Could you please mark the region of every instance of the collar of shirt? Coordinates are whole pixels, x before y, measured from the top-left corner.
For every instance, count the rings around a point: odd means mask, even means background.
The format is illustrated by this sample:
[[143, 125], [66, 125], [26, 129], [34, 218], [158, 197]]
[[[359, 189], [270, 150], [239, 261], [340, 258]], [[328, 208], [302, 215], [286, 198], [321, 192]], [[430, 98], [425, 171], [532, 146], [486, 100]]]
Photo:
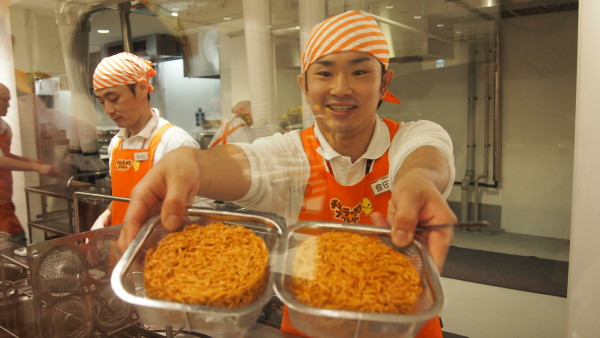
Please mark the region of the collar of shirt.
[[[347, 185], [353, 185], [359, 182], [365, 176], [367, 169], [366, 164], [368, 159], [374, 160], [382, 156], [390, 145], [389, 131], [387, 127], [379, 117], [376, 121], [374, 133], [370, 143], [364, 154], [356, 161], [352, 163], [350, 157], [341, 155], [330, 146], [319, 129], [315, 126], [315, 134], [321, 146], [316, 150], [323, 158], [326, 163], [330, 164], [335, 178], [340, 184]], [[326, 165], [327, 170], [329, 171], [329, 165]]]
[[144, 128], [137, 134], [132, 136], [128, 136], [128, 132], [127, 128], [120, 128], [120, 130], [116, 135], [124, 141], [133, 141], [137, 139], [141, 142], [145, 140], [150, 138], [159, 118], [158, 116], [159, 114], [158, 110], [152, 107], [152, 118], [148, 122]]
[[[382, 156], [389, 147], [390, 145], [390, 135], [387, 127], [381, 118], [377, 118], [374, 133], [370, 143], [367, 149], [357, 162], [363, 159], [376, 159]], [[315, 134], [321, 146], [316, 150], [324, 159], [330, 161], [338, 157], [349, 158], [340, 154], [329, 145], [325, 137], [315, 123]]]

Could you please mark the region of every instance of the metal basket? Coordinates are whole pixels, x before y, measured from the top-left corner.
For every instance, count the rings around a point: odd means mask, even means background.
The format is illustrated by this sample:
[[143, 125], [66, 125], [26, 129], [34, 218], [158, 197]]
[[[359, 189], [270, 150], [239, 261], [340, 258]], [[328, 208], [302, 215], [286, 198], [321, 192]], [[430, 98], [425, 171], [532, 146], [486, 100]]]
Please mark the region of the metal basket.
[[[144, 269], [146, 252], [150, 249], [156, 247], [161, 239], [165, 237], [168, 233], [161, 224], [159, 218], [155, 217], [149, 221], [142, 228], [129, 247], [125, 252], [114, 269], [111, 282], [114, 292], [123, 300], [133, 305], [139, 313], [141, 322], [149, 326], [158, 325], [184, 329], [205, 334], [211, 336], [238, 336], [242, 334], [255, 323], [260, 314], [263, 307], [271, 298], [273, 294], [273, 279], [272, 272], [263, 294], [251, 304], [242, 307], [230, 309], [208, 306], [153, 299], [146, 297], [144, 283]], [[279, 218], [272, 218], [248, 212], [221, 211], [195, 208], [188, 208], [183, 225], [194, 224], [205, 225], [213, 221], [219, 221], [225, 223], [237, 224], [251, 230], [265, 241], [271, 257], [270, 266], [275, 265], [273, 259], [280, 250], [279, 246], [284, 230], [283, 220]]]
[[[276, 274], [275, 284], [275, 292], [288, 308], [290, 320], [297, 329], [310, 336], [321, 337], [409, 337], [416, 335], [426, 321], [436, 316], [440, 313], [444, 303], [444, 295], [439, 274], [435, 265], [424, 246], [415, 241], [408, 246], [401, 248], [392, 245], [390, 237], [390, 229], [377, 227], [323, 222], [302, 222], [288, 228], [288, 235], [286, 241], [286, 248], [280, 273]], [[417, 269], [421, 276], [423, 291], [419, 298], [415, 312], [410, 314], [375, 313], [328, 309], [312, 307], [298, 301], [290, 287], [293, 275], [292, 268], [296, 253], [295, 247], [311, 236], [329, 231], [341, 231], [352, 232], [377, 238], [382, 242], [405, 255]]]
[[28, 253], [33, 291], [33, 306], [38, 325], [38, 337], [75, 337], [108, 336], [137, 322], [138, 317], [132, 306], [116, 297], [112, 291], [109, 278], [120, 255], [117, 242], [121, 226], [112, 226], [101, 229], [33, 244], [28, 247]]

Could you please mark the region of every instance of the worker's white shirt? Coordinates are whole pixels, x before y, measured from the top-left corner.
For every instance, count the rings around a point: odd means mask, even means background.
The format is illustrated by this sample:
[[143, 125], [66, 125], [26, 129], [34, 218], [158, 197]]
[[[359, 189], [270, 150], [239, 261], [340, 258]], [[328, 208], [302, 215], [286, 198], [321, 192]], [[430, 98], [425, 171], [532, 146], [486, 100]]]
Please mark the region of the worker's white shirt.
[[[296, 223], [299, 215], [310, 172], [309, 161], [303, 149], [299, 129], [285, 134], [278, 133], [272, 136], [256, 139], [252, 145], [243, 143], [235, 144], [244, 150], [250, 161], [252, 180], [250, 188], [246, 195], [234, 203], [256, 210], [279, 214], [285, 217], [288, 225]], [[364, 178], [367, 159], [378, 159], [389, 147], [389, 177], [393, 186], [395, 175], [407, 156], [417, 148], [428, 145], [437, 148], [447, 160], [450, 172], [448, 184], [442, 196], [448, 197], [454, 181], [455, 173], [452, 141], [447, 132], [439, 125], [430, 121], [419, 121], [402, 123], [390, 145], [390, 132], [382, 120], [378, 119], [375, 128], [374, 136], [365, 154], [353, 164], [349, 157], [340, 155], [329, 145], [320, 130], [315, 125], [315, 134], [321, 146], [317, 151], [324, 159], [329, 161], [333, 169], [336, 180], [342, 185], [354, 185]]]
[[[111, 161], [113, 150], [119, 139], [123, 139], [121, 149], [147, 149], [151, 139], [160, 128], [169, 122], [159, 116], [159, 110], [152, 108], [153, 116], [142, 130], [138, 134], [128, 137], [128, 132], [126, 128], [121, 128], [119, 132], [112, 138], [108, 148], [109, 161]], [[198, 143], [184, 130], [178, 126], [174, 126], [165, 131], [156, 149], [154, 156], [154, 165], [168, 152], [182, 146], [187, 146], [200, 148]]]

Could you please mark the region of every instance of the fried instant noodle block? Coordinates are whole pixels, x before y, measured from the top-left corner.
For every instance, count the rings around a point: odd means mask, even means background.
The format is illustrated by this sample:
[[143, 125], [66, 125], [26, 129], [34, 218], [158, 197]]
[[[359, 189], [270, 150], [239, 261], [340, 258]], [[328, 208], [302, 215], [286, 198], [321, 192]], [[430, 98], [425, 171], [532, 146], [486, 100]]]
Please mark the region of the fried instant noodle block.
[[325, 233], [307, 239], [298, 247], [293, 266], [293, 277], [291, 289], [298, 301], [307, 305], [320, 308], [364, 312], [412, 314], [423, 290], [420, 273], [406, 256], [374, 238], [355, 233], [338, 231]]
[[257, 236], [253, 231], [237, 225], [226, 225], [217, 221], [204, 226], [192, 224], [185, 227], [183, 231], [169, 234], [160, 241], [157, 247], [147, 252], [144, 273], [144, 280], [147, 297], [189, 304], [199, 304], [227, 308], [235, 308], [250, 304], [260, 297], [266, 287], [269, 277], [269, 252], [263, 239]]

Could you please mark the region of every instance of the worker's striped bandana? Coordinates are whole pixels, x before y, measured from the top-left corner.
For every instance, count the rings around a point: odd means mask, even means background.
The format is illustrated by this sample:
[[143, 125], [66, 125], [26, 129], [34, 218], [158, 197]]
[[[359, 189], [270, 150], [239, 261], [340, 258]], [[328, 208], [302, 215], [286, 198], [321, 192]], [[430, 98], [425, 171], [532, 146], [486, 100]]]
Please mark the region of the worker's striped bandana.
[[[127, 52], [124, 52], [105, 58], [100, 62], [95, 71], [93, 77], [93, 84], [94, 90], [117, 86], [137, 83], [142, 77], [149, 82], [150, 77], [156, 75], [156, 71], [152, 68], [152, 62], [143, 59], [133, 54]], [[153, 92], [153, 87], [149, 84], [149, 92]]]
[[[302, 73], [306, 72], [310, 65], [317, 60], [327, 55], [338, 52], [347, 51], [356, 51], [368, 53], [372, 55], [382, 63], [386, 70], [389, 63], [389, 49], [388, 44], [379, 26], [372, 16], [362, 11], [349, 11], [347, 12], [333, 16], [314, 26], [309, 32], [301, 58], [302, 64]], [[398, 99], [387, 91], [383, 100], [396, 103], [402, 103]]]

